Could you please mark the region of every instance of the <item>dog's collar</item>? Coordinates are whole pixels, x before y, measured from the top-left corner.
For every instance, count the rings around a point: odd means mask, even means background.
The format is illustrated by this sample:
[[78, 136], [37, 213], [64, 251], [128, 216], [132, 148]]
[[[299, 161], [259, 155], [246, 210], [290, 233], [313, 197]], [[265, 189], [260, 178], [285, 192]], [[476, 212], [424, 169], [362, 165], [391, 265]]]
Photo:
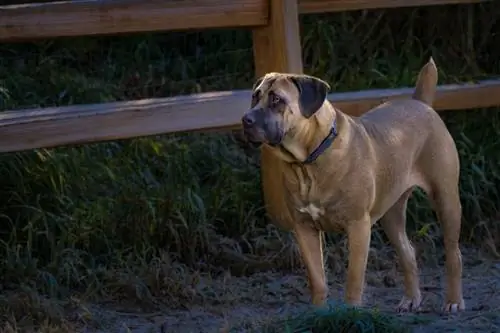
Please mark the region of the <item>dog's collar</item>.
[[303, 163], [304, 164], [309, 164], [314, 162], [323, 152], [330, 147], [337, 136], [338, 136], [336, 119], [332, 122], [332, 126], [328, 134], [318, 146], [306, 159]]

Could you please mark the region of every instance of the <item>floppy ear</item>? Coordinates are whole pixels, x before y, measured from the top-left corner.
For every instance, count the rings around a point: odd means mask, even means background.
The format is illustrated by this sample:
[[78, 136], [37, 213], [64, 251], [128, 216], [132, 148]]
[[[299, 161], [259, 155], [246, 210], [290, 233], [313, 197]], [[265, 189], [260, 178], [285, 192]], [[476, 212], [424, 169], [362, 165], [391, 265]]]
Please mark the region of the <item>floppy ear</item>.
[[301, 114], [306, 118], [310, 118], [321, 107], [325, 100], [330, 87], [326, 82], [318, 78], [306, 75], [295, 75], [290, 77], [290, 79], [294, 84], [297, 88], [299, 92], [299, 102]]

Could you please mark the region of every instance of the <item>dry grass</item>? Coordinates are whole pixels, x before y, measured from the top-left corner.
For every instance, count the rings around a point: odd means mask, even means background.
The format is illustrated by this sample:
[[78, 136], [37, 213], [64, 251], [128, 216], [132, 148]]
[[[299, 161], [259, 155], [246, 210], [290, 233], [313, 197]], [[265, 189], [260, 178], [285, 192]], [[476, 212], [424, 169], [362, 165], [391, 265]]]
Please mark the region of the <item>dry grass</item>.
[[[148, 313], [173, 308], [241, 303], [241, 297], [255, 293], [255, 285], [245, 294], [240, 284], [224, 297], [213, 290], [227, 273], [244, 281], [251, 274], [292, 273], [301, 267], [290, 235], [267, 224], [263, 215], [257, 155], [244, 153], [227, 133], [169, 135], [74, 147], [37, 150], [0, 156], [0, 224], [0, 325], [6, 331], [70, 332], [77, 326], [97, 325], [87, 304], [99, 302], [132, 306]], [[89, 38], [0, 45], [0, 110], [31, 106], [63, 105], [166, 96], [212, 90], [248, 88], [253, 80], [251, 34], [245, 31], [212, 31], [206, 32], [155, 34], [102, 38]], [[411, 86], [421, 65], [431, 52], [439, 67], [441, 84], [484, 78], [500, 72], [500, 37], [497, 33], [500, 9], [491, 3], [484, 4], [357, 12], [302, 17], [305, 72], [325, 78], [336, 91]], [[498, 211], [500, 176], [499, 142], [500, 118], [496, 109], [442, 113], [457, 143], [461, 159], [461, 194], [464, 212], [462, 241], [498, 257], [499, 232]], [[422, 194], [416, 193], [409, 206], [409, 230], [425, 265], [436, 266], [443, 262], [439, 227]], [[384, 235], [375, 229], [371, 269], [382, 272], [394, 266]], [[337, 235], [329, 235], [327, 262], [334, 275], [342, 276], [345, 260], [344, 239]]]

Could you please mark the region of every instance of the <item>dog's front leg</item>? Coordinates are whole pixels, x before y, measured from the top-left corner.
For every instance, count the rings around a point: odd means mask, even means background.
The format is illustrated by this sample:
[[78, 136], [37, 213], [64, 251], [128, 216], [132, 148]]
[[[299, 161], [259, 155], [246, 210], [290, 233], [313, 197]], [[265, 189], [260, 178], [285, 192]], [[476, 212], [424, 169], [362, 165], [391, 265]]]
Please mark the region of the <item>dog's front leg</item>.
[[328, 292], [324, 268], [322, 241], [322, 232], [309, 225], [299, 222], [298, 222], [294, 229], [295, 236], [307, 273], [312, 300], [313, 305], [321, 306], [325, 304]]
[[348, 243], [348, 261], [347, 278], [345, 296], [345, 300], [347, 304], [357, 306], [362, 305], [362, 300], [365, 278], [371, 235], [371, 222], [368, 217], [358, 221], [350, 223], [347, 229]]

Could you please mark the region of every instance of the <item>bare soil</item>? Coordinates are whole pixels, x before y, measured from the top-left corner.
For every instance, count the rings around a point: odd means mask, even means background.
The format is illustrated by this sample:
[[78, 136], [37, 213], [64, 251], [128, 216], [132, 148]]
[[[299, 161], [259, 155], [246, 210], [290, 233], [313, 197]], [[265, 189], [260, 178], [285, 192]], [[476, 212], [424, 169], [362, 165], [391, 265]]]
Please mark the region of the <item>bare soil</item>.
[[[78, 314], [79, 318], [87, 318], [87, 324], [80, 327], [79, 332], [103, 333], [108, 332], [169, 332], [196, 333], [227, 332], [228, 328], [235, 329], [239, 332], [245, 332], [260, 325], [286, 316], [300, 313], [309, 308], [309, 297], [305, 279], [302, 271], [295, 274], [260, 273], [247, 277], [234, 277], [227, 274], [214, 279], [200, 278], [190, 291], [196, 300], [183, 307], [164, 306], [160, 311], [139, 311], [133, 304], [109, 304], [89, 305], [85, 314]], [[478, 260], [476, 252], [470, 252], [464, 259], [464, 294], [467, 310], [457, 315], [445, 315], [440, 312], [443, 304], [444, 267], [421, 268], [421, 286], [424, 299], [422, 311], [416, 314], [403, 314], [399, 315], [416, 333], [429, 332], [459, 332], [476, 333], [500, 332], [500, 261], [486, 260]], [[365, 291], [366, 306], [395, 314], [394, 310], [402, 295], [402, 275], [394, 263], [393, 267], [367, 272], [367, 285]], [[330, 290], [330, 300], [342, 300], [343, 281], [329, 272]], [[169, 300], [163, 300], [165, 305]]]

